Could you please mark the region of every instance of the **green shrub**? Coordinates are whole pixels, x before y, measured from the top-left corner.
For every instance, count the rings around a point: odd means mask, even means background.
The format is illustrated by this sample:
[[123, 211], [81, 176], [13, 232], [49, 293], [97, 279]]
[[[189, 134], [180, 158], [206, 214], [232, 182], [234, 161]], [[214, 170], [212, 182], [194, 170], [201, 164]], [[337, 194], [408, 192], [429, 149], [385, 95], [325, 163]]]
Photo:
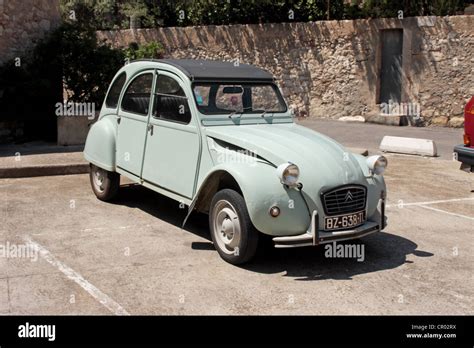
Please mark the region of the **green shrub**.
[[130, 60], [133, 60], [147, 58], [158, 59], [163, 57], [164, 52], [164, 48], [162, 44], [153, 40], [152, 42], [147, 43], [140, 45], [135, 42], [130, 43], [128, 48], [124, 49], [124, 53], [126, 58]]
[[[73, 9], [79, 21], [89, 21], [96, 29], [130, 28], [130, 17], [138, 19], [142, 27], [204, 25], [220, 25], [242, 23], [268, 23], [313, 21], [327, 19], [329, 14], [329, 19], [352, 19], [361, 18], [398, 17], [402, 10], [404, 17], [424, 15], [453, 15], [465, 8], [473, 0], [367, 0], [363, 1], [357, 0], [348, 1], [340, 0], [61, 0], [62, 14], [66, 18]], [[292, 10], [292, 19], [289, 14]]]
[[122, 50], [112, 48], [102, 42], [98, 42], [95, 31], [92, 27], [67, 22], [51, 32], [31, 50], [20, 56], [21, 63], [18, 67], [17, 61], [13, 59], [6, 62], [0, 67], [0, 119], [28, 119], [32, 117], [54, 117], [54, 105], [62, 100], [63, 85], [70, 93], [69, 100], [76, 102], [91, 102], [100, 107], [110, 82], [117, 71], [124, 64], [125, 56]]
[[64, 23], [60, 28], [58, 33], [58, 46], [60, 49], [59, 55], [61, 57], [64, 87], [70, 92], [70, 96], [69, 100], [76, 102], [94, 102], [99, 106], [102, 102], [110, 82], [117, 71], [124, 64], [125, 54], [120, 50], [111, 48], [106, 43], [97, 41], [95, 30], [89, 26], [85, 26], [75, 23]]
[[56, 130], [55, 103], [62, 100], [62, 65], [54, 42], [48, 38], [39, 42], [35, 49], [5, 62], [0, 68], [0, 121], [11, 120], [24, 124], [24, 139], [30, 140], [39, 138], [54, 141], [56, 137]]

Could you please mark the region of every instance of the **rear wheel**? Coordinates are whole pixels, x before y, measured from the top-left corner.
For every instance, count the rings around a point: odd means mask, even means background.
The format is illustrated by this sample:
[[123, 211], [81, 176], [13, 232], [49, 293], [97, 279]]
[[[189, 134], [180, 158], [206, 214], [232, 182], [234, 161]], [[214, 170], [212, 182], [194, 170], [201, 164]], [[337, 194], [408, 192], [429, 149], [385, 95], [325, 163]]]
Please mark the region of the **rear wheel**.
[[209, 223], [213, 242], [220, 256], [226, 261], [232, 264], [241, 264], [250, 261], [256, 253], [258, 242], [258, 232], [254, 227], [250, 219], [244, 199], [238, 192], [230, 189], [224, 189], [216, 193], [211, 203], [211, 209], [209, 215]]
[[90, 180], [92, 188], [97, 198], [104, 201], [109, 201], [116, 197], [119, 189], [120, 181], [120, 175], [114, 172], [110, 172], [103, 169], [94, 165], [91, 165], [90, 170]]

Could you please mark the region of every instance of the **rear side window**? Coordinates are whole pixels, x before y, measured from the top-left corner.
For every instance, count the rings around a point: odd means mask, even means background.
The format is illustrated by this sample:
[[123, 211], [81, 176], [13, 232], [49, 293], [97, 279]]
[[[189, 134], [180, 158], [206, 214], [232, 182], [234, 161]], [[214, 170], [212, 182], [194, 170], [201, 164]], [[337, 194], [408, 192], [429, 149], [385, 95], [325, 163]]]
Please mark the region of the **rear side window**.
[[208, 107], [209, 105], [209, 98], [211, 86], [195, 86], [194, 91], [194, 96], [195, 94], [196, 101], [199, 106], [203, 106]]
[[126, 80], [126, 76], [125, 72], [122, 72], [115, 80], [112, 85], [109, 92], [105, 102], [107, 107], [110, 108], [115, 108], [117, 107], [121, 91], [124, 85]]
[[143, 115], [147, 115], [149, 108], [151, 94], [153, 78], [153, 73], [145, 73], [137, 77], [129, 84], [125, 93], [123, 97], [121, 106], [123, 110], [133, 113]]
[[183, 90], [177, 81], [165, 75], [158, 75], [156, 82], [155, 99], [153, 115], [156, 118], [168, 121], [187, 124], [191, 121], [191, 114], [186, 96]]
[[159, 75], [157, 79], [156, 86], [156, 93], [161, 94], [180, 96], [185, 97], [184, 91], [181, 88], [178, 82], [172, 78], [164, 75]]

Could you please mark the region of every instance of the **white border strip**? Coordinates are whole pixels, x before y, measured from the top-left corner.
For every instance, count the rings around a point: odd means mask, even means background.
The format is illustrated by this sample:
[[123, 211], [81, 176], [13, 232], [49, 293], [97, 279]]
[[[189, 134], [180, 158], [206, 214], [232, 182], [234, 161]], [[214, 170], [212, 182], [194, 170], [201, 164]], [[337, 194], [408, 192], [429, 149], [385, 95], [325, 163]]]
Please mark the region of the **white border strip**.
[[444, 213], [450, 215], [467, 219], [472, 220], [474, 221], [474, 217], [467, 216], [455, 213], [450, 212], [435, 208], [423, 205], [419, 205], [417, 206], [426, 209], [432, 210], [438, 212]]
[[409, 203], [391, 204], [386, 205], [386, 208], [394, 207], [417, 206], [421, 206], [433, 204], [447, 203], [452, 202], [470, 201], [474, 201], [474, 198], [460, 198], [458, 199], [438, 200], [434, 201], [418, 202]]
[[22, 239], [32, 248], [32, 249], [39, 253], [42, 258], [58, 269], [70, 279], [79, 285], [95, 299], [116, 315], [130, 315], [123, 307], [93, 285], [86, 280], [78, 273], [60, 261], [45, 248], [27, 236]]

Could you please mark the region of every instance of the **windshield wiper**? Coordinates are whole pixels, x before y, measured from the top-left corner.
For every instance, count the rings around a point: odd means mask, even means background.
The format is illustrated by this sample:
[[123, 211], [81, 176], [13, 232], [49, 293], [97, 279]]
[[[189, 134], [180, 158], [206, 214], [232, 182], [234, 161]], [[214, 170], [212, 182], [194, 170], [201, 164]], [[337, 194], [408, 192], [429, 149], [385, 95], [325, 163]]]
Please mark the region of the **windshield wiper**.
[[253, 108], [251, 107], [244, 107], [241, 112], [239, 112], [236, 110], [232, 111], [231, 114], [228, 115], [228, 118], [232, 119], [232, 115], [233, 117], [235, 114], [239, 114], [239, 119], [240, 119], [242, 115], [246, 110], [251, 109]]
[[228, 116], [228, 118], [232, 119], [232, 116], [236, 114], [237, 112], [237, 110], [235, 110], [231, 112]]
[[262, 114], [260, 115], [263, 119], [267, 113], [272, 113], [272, 115], [275, 111], [272, 109], [279, 105], [279, 103], [277, 102], [272, 105], [271, 104], [271, 109], [269, 110], [264, 110]]

